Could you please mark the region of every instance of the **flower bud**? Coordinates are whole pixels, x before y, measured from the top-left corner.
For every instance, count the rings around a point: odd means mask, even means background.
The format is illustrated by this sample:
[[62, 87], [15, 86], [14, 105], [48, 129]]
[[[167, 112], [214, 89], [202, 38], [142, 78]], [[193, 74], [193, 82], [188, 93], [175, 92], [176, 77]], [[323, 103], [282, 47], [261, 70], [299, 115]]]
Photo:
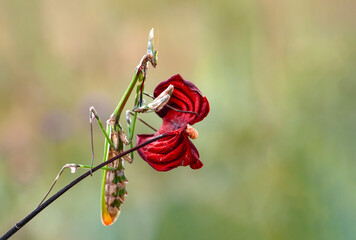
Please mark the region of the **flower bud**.
[[196, 139], [198, 137], [198, 133], [196, 129], [191, 126], [192, 125], [187, 124], [187, 127], [185, 131], [191, 139]]

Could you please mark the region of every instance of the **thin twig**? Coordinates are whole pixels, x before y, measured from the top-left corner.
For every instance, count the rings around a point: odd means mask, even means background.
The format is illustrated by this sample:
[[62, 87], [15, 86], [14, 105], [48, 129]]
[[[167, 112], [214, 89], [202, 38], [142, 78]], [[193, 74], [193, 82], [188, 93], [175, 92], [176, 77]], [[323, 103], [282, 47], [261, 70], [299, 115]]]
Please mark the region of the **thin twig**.
[[[62, 195], [75, 185], [91, 174], [91, 171], [89, 170], [74, 180], [56, 193], [46, 201], [42, 204], [40, 205], [23, 219], [19, 222], [0, 238], [0, 240], [4, 240], [9, 238], [25, 225], [31, 220], [38, 214], [53, 202]], [[134, 151], [153, 142], [163, 138], [167, 136], [168, 135], [162, 134], [155, 137], [154, 137], [147, 141], [128, 150], [98, 165], [92, 169], [92, 173], [93, 173], [110, 163], [121, 157]]]

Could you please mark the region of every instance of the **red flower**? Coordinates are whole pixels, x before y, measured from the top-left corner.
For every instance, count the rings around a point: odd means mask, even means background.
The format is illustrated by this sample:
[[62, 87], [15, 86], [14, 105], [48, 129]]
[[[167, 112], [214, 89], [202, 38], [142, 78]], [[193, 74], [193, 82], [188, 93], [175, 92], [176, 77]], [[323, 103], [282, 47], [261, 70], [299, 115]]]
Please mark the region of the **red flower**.
[[137, 135], [137, 144], [143, 143], [153, 137], [164, 133], [168, 136], [145, 146], [138, 150], [139, 155], [151, 166], [158, 171], [168, 171], [179, 166], [185, 166], [189, 165], [193, 169], [200, 169], [203, 165], [199, 158], [199, 153], [188, 137], [196, 138], [197, 134], [196, 130], [190, 126], [200, 121], [206, 117], [209, 112], [209, 104], [207, 99], [192, 82], [186, 81], [178, 74], [159, 84], [154, 91], [154, 96], [156, 97], [167, 88], [170, 84], [174, 86], [173, 93], [168, 103], [173, 108], [185, 111], [190, 111], [190, 113], [184, 112], [180, 112], [166, 106], [162, 110], [156, 113], [163, 119], [163, 124], [155, 134], [145, 134]]

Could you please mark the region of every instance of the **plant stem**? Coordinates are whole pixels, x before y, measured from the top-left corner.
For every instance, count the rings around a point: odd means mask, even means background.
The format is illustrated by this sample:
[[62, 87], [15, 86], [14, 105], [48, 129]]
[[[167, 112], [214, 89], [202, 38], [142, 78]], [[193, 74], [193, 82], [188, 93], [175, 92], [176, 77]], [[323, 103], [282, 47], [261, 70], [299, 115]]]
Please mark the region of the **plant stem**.
[[[0, 238], [0, 240], [4, 240], [9, 238], [25, 225], [43, 210], [57, 199], [75, 185], [80, 182], [91, 174], [89, 170], [74, 180], [56, 193], [46, 201], [40, 205], [23, 219], [19, 222]], [[92, 173], [93, 173], [110, 163], [120, 158], [125, 155], [130, 153], [153, 142], [163, 138], [167, 136], [164, 134], [162, 134], [155, 137], [154, 137], [147, 141], [128, 150], [98, 165], [92, 169]]]

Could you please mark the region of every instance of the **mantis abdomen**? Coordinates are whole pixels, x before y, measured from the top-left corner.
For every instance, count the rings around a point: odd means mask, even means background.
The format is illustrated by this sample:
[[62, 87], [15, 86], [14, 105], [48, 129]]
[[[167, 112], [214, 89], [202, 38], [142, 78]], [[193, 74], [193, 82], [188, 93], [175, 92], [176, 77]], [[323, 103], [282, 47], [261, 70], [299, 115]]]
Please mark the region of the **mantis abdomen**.
[[[120, 213], [120, 208], [124, 201], [124, 197], [127, 195], [126, 186], [127, 180], [124, 174], [123, 161], [120, 157], [120, 159], [114, 161], [107, 166], [118, 169], [116, 170], [106, 170], [105, 175], [105, 193], [104, 198], [105, 202], [102, 210], [102, 220], [105, 225], [110, 225], [115, 222], [118, 217]], [[119, 152], [111, 148], [110, 147], [107, 159], [113, 158], [119, 154]], [[113, 132], [111, 135], [111, 139], [115, 145], [117, 145], [118, 139], [117, 133]]]

